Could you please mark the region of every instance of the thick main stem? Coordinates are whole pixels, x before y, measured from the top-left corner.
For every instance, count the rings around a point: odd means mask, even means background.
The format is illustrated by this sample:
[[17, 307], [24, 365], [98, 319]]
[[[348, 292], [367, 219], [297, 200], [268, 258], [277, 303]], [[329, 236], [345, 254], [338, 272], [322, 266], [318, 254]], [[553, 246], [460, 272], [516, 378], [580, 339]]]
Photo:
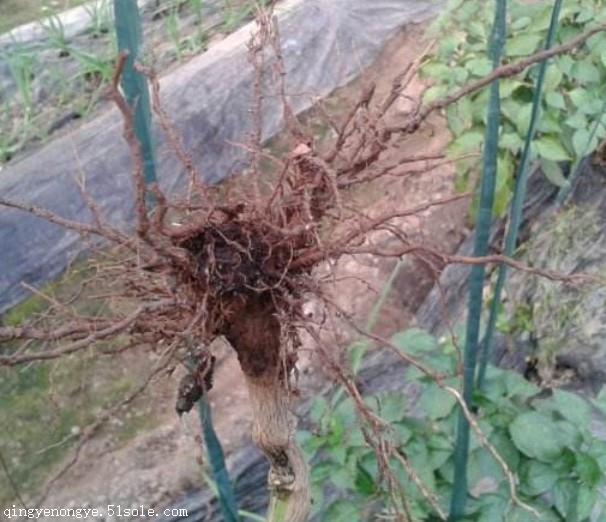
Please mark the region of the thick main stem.
[[277, 375], [274, 379], [246, 377], [253, 413], [253, 440], [266, 456], [270, 464], [268, 479], [268, 487], [270, 495], [268, 522], [305, 522], [308, 518], [311, 504], [308, 471], [307, 465], [295, 438], [297, 420], [291, 409], [290, 394]]
[[311, 506], [308, 469], [295, 437], [297, 420], [292, 411], [292, 393], [288, 385], [290, 372], [294, 364], [289, 358], [284, 342], [288, 342], [283, 334], [283, 326], [279, 321], [274, 302], [270, 295], [260, 294], [237, 300], [232, 303], [231, 315], [234, 319], [226, 325], [225, 336], [236, 351], [248, 386], [253, 415], [253, 440], [266, 456], [270, 465], [268, 480], [270, 499], [268, 522], [307, 522]]

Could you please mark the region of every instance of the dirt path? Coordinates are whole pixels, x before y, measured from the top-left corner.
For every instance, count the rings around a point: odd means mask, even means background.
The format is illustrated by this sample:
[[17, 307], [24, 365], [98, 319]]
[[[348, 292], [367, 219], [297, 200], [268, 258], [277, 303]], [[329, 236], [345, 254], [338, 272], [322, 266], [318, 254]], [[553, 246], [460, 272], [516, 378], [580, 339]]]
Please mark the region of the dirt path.
[[[179, 420], [173, 412], [177, 375], [158, 383], [153, 392], [153, 407], [156, 413], [156, 427], [117, 450], [103, 436], [88, 448], [65, 482], [63, 488], [49, 499], [48, 505], [102, 505], [109, 503], [124, 505], [164, 505], [189, 490], [201, 487], [202, 459], [197, 415], [189, 414]], [[351, 194], [370, 213], [398, 209], [412, 208], [429, 200], [441, 198], [453, 193], [453, 167], [447, 164], [421, 175], [414, 172], [424, 165], [416, 163], [395, 170], [393, 175]], [[234, 355], [225, 347], [219, 349], [220, 361], [210, 396], [216, 429], [228, 453], [239, 445], [250, 442], [250, 411], [240, 369]], [[331, 289], [336, 301], [362, 322], [366, 320], [381, 288], [393, 270], [396, 260], [359, 255], [341, 257], [332, 274], [339, 280]], [[435, 274], [421, 262], [410, 259], [405, 262], [381, 313], [375, 330], [382, 334], [390, 334], [410, 324], [417, 308], [432, 285]], [[466, 234], [465, 220], [468, 201], [463, 200], [453, 204], [433, 208], [401, 221], [398, 225], [412, 240], [445, 252], [454, 252]], [[393, 77], [427, 45], [421, 38], [423, 27], [409, 27], [388, 45], [378, 61], [364, 76], [377, 79], [379, 92], [388, 92]], [[443, 121], [435, 116], [419, 133], [404, 140], [388, 151], [383, 160], [386, 164], [413, 155], [443, 153], [448, 137]], [[302, 354], [301, 394], [317, 388], [327, 378], [315, 370], [322, 365], [315, 358], [312, 345], [305, 345]], [[327, 107], [345, 107], [358, 97], [364, 78], [332, 95], [323, 105]], [[397, 104], [391, 117], [397, 119], [409, 109], [410, 101], [404, 96]], [[410, 86], [406, 95], [417, 99], [424, 86], [416, 79]], [[338, 333], [344, 342], [352, 336], [352, 332], [343, 325]], [[306, 117], [311, 124], [322, 125], [313, 111]], [[310, 313], [321, 313], [317, 303], [309, 302]], [[271, 146], [280, 148], [279, 140]]]

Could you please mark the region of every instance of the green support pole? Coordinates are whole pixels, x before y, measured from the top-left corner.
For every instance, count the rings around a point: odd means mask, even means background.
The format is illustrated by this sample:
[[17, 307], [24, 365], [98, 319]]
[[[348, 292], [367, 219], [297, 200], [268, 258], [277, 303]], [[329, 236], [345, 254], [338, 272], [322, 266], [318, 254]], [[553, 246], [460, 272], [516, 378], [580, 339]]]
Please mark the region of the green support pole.
[[148, 184], [157, 182], [155, 163], [154, 146], [152, 134], [150, 101], [148, 87], [146, 78], [134, 68], [135, 62], [139, 57], [141, 42], [141, 25], [137, 3], [137, 0], [114, 0], [114, 10], [116, 31], [119, 52], [127, 51], [128, 55], [121, 78], [121, 84], [126, 100], [134, 112], [135, 133], [140, 143], [144, 166], [145, 181]]
[[[498, 80], [491, 84], [483, 158], [483, 170], [481, 179], [473, 257], [484, 257], [488, 252], [496, 178], [500, 117], [500, 105], [499, 84]], [[471, 410], [475, 376], [482, 307], [482, 300], [485, 277], [485, 265], [473, 265], [469, 281], [469, 298], [466, 337], [464, 354], [463, 399]], [[468, 494], [467, 465], [469, 456], [470, 428], [468, 421], [461, 408], [458, 419], [456, 441], [454, 453], [454, 477], [449, 522], [461, 520], [465, 515], [465, 508]], [[506, 0], [496, 0], [497, 4], [495, 14], [490, 45], [490, 53], [493, 69], [499, 66], [506, 35]]]
[[[535, 135], [539, 117], [543, 86], [548, 61], [543, 61], [539, 66], [539, 71], [533, 94], [533, 102], [531, 116], [523, 151], [517, 173], [510, 214], [510, 220], [505, 241], [504, 256], [513, 257], [523, 216], [523, 209], [529, 173], [530, 150]], [[489, 318], [481, 348], [477, 386], [481, 391], [484, 387], [487, 367], [492, 355], [493, 339], [502, 294], [507, 274], [507, 267], [504, 263], [499, 266]], [[550, 25], [544, 49], [548, 49], [552, 47], [555, 40], [562, 0], [556, 0], [553, 7]]]
[[[146, 77], [135, 69], [135, 62], [139, 56], [142, 32], [137, 0], [114, 0], [114, 8], [115, 22], [119, 52], [127, 51], [128, 55], [121, 78], [121, 85], [127, 102], [134, 112], [135, 134], [140, 144], [144, 163], [144, 173], [146, 185], [157, 182], [154, 144], [152, 136], [151, 110], [148, 86]], [[210, 407], [205, 397], [198, 401], [198, 408], [202, 429], [214, 479], [218, 487], [220, 507], [226, 522], [238, 522], [239, 518], [235, 497], [225, 464], [223, 450], [212, 424]], [[153, 199], [148, 195], [148, 208], [153, 207]]]
[[220, 508], [224, 518], [225, 522], [239, 522], [236, 500], [225, 463], [223, 451], [212, 422], [211, 409], [206, 396], [203, 396], [198, 402], [198, 409], [209, 459], [211, 465], [213, 477], [217, 487]]

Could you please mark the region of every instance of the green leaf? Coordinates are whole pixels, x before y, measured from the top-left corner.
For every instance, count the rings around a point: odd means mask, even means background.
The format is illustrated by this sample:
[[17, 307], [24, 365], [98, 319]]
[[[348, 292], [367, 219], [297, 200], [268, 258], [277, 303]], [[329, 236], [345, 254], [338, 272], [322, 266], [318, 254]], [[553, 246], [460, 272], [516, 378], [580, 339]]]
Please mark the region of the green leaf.
[[573, 115], [566, 119], [565, 123], [570, 127], [575, 129], [586, 128], [588, 125], [587, 118], [580, 111], [573, 114]]
[[455, 104], [449, 106], [446, 111], [448, 126], [454, 135], [457, 136], [461, 134], [472, 126], [472, 119], [471, 100], [468, 98], [464, 98]]
[[594, 400], [592, 400], [593, 404], [602, 412], [602, 414], [606, 415], [606, 385], [602, 387], [602, 388]]
[[598, 463], [597, 460], [587, 453], [579, 452], [575, 454], [576, 464], [575, 468], [581, 481], [590, 488], [595, 487], [600, 481], [602, 477], [602, 472]]
[[576, 520], [576, 499], [578, 496], [578, 491], [579, 485], [569, 479], [562, 479], [557, 482], [554, 491], [554, 498], [555, 506], [559, 513], [563, 516], [565, 520], [569, 520], [574, 517]]
[[511, 471], [516, 472], [520, 464], [521, 456], [519, 452], [513, 443], [509, 435], [505, 429], [499, 429], [494, 431], [489, 440], [507, 464]]
[[572, 140], [573, 147], [576, 154], [578, 158], [581, 158], [595, 150], [598, 144], [598, 138], [594, 133], [593, 137], [590, 132], [585, 128], [579, 128], [573, 133]]
[[540, 161], [541, 170], [548, 180], [553, 184], [558, 187], [563, 187], [568, 186], [569, 182], [565, 177], [558, 163], [553, 161], [547, 160], [542, 158]]
[[327, 400], [323, 397], [319, 396], [314, 398], [310, 411], [310, 419], [314, 424], [318, 424], [328, 409], [328, 405]]
[[536, 461], [529, 461], [525, 466], [522, 475], [522, 481], [524, 492], [532, 496], [540, 495], [552, 489], [556, 483], [559, 477], [559, 475], [552, 465]]
[[532, 104], [528, 102], [522, 102], [511, 99], [503, 102], [501, 106], [502, 113], [514, 124], [520, 136], [525, 137], [529, 126], [532, 108]]
[[524, 85], [524, 83], [516, 79], [508, 78], [500, 80], [500, 95], [501, 99], [510, 98], [513, 94], [515, 90]]
[[539, 513], [539, 517], [537, 518], [529, 513], [527, 510], [517, 506], [513, 506], [509, 512], [505, 522], [561, 522], [561, 520], [553, 510], [547, 509], [542, 505], [537, 503], [530, 503], [533, 508]]
[[509, 56], [524, 56], [529, 55], [536, 51], [539, 45], [543, 40], [542, 35], [523, 33], [508, 39], [506, 44], [507, 54]]
[[392, 337], [391, 342], [399, 349], [409, 354], [420, 354], [430, 352], [437, 348], [437, 344], [436, 340], [432, 335], [421, 329], [417, 328], [413, 328], [397, 333]]
[[567, 161], [571, 159], [563, 146], [554, 137], [544, 136], [534, 142], [539, 155], [543, 158], [554, 161]]
[[345, 467], [337, 467], [330, 475], [330, 481], [338, 488], [344, 491], [353, 490], [355, 489], [355, 479], [351, 472]]
[[518, 397], [524, 399], [526, 399], [535, 395], [540, 391], [538, 387], [527, 380], [516, 372], [512, 371], [508, 371], [505, 375], [505, 381], [508, 397]]
[[478, 150], [484, 139], [483, 133], [476, 127], [462, 134], [452, 141], [448, 147], [448, 151], [455, 156], [461, 155]]
[[591, 514], [596, 503], [598, 493], [596, 489], [581, 486], [579, 491], [576, 505], [577, 517], [578, 520], [587, 520]]
[[337, 500], [330, 505], [324, 514], [325, 520], [329, 520], [333, 522], [357, 522], [362, 521], [359, 507], [353, 502], [349, 500]]
[[492, 70], [492, 63], [488, 58], [482, 57], [480, 58], [474, 58], [466, 62], [465, 65], [466, 68], [472, 75], [480, 77], [489, 74]]
[[357, 462], [356, 469], [356, 477], [354, 483], [356, 491], [364, 496], [369, 496], [373, 495], [376, 491], [376, 486], [373, 478], [371, 474], [362, 466], [360, 462]]
[[369, 347], [369, 343], [365, 341], [355, 341], [347, 348], [347, 352], [350, 364], [350, 367], [355, 374], [358, 371], [362, 362], [363, 358]]
[[513, 21], [510, 25], [511, 29], [515, 32], [516, 32], [527, 27], [531, 24], [532, 20], [532, 18], [528, 16], [523, 16]]
[[583, 113], [589, 115], [597, 114], [601, 112], [603, 101], [597, 98], [588, 90], [581, 88], [576, 88], [569, 92], [570, 99], [577, 108]]
[[448, 91], [448, 87], [445, 85], [440, 84], [432, 86], [423, 93], [423, 103], [430, 103], [446, 95]]
[[572, 75], [572, 69], [575, 63], [573, 59], [568, 55], [564, 55], [556, 58], [556, 63], [557, 69], [568, 76]]
[[408, 398], [402, 392], [389, 392], [379, 396], [379, 416], [389, 423], [400, 421], [404, 418], [408, 405]]
[[562, 72], [559, 68], [555, 67], [548, 67], [545, 74], [544, 85], [545, 91], [554, 91], [560, 84], [563, 78]]
[[579, 83], [583, 84], [587, 84], [596, 83], [600, 81], [600, 75], [599, 71], [595, 65], [588, 60], [584, 60], [575, 63], [572, 70], [572, 74]]
[[391, 425], [396, 435], [396, 442], [400, 445], [405, 445], [412, 437], [413, 433], [409, 426], [404, 422], [395, 422]]
[[556, 425], [558, 437], [562, 445], [576, 452], [581, 444], [583, 439], [579, 429], [574, 425], [567, 421], [563, 421], [556, 421]]
[[522, 139], [518, 133], [512, 132], [509, 132], [502, 134], [501, 139], [499, 144], [500, 148], [507, 149], [513, 154], [517, 154], [521, 149], [524, 143]]
[[426, 75], [431, 78], [435, 80], [441, 81], [448, 80], [452, 75], [451, 68], [446, 65], [442, 63], [436, 62], [430, 62], [422, 67], [421, 71], [422, 75]]
[[553, 394], [553, 400], [557, 412], [561, 414], [564, 418], [570, 421], [573, 425], [582, 426], [587, 426], [591, 420], [591, 408], [588, 402], [576, 394], [562, 390], [556, 389]]
[[452, 395], [438, 387], [437, 385], [430, 383], [420, 397], [418, 405], [421, 410], [426, 414], [429, 419], [434, 420], [446, 417], [450, 414], [456, 404], [456, 400]]
[[512, 439], [516, 447], [523, 453], [528, 456], [545, 462], [549, 462], [557, 457], [564, 447], [559, 440], [555, 424], [549, 417], [536, 412], [525, 412], [516, 417], [509, 428]]
[[563, 96], [558, 92], [552, 91], [546, 92], [545, 99], [546, 103], [550, 106], [559, 109], [566, 109], [566, 104]]

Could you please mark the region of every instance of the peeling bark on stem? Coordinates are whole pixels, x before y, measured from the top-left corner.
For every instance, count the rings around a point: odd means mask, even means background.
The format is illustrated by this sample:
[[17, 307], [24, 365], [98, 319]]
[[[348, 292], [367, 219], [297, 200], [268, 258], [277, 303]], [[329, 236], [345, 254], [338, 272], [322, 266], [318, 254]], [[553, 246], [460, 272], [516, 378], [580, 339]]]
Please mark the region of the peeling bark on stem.
[[268, 487], [270, 495], [268, 522], [307, 522], [311, 505], [308, 470], [305, 460], [295, 438], [297, 419], [291, 411], [290, 394], [279, 378], [255, 378], [246, 376], [253, 413], [253, 440], [266, 456], [270, 464], [268, 479]]

